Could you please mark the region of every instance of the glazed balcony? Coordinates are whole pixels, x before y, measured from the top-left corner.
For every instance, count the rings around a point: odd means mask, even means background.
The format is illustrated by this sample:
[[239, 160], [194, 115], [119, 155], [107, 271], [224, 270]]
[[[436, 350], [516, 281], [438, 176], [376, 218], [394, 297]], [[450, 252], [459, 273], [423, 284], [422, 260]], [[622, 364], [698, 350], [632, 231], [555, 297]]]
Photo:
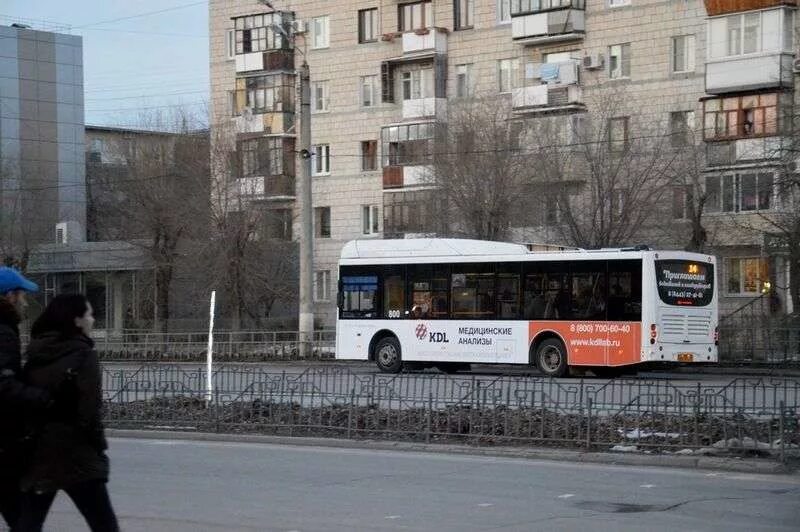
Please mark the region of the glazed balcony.
[[585, 0], [513, 0], [511, 13], [512, 19], [512, 38], [517, 42], [528, 45], [547, 43], [583, 40], [585, 33]]

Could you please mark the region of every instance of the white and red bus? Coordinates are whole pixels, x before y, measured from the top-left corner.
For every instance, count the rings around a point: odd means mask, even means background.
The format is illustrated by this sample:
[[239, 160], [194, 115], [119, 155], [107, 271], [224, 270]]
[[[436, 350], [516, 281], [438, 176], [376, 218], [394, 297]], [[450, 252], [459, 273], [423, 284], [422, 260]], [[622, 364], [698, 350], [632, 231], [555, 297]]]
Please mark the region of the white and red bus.
[[466, 368], [470, 363], [534, 365], [547, 376], [564, 376], [571, 366], [589, 368], [599, 375], [611, 375], [627, 367], [647, 363], [712, 363], [718, 360], [717, 343], [718, 315], [714, 256], [678, 251], [657, 251], [641, 248], [586, 251], [531, 252], [523, 245], [485, 241], [450, 239], [411, 239], [403, 240], [360, 240], [348, 242], [342, 250], [339, 268], [336, 358], [374, 361], [383, 372], [399, 372], [404, 363], [438, 366], [446, 371]]

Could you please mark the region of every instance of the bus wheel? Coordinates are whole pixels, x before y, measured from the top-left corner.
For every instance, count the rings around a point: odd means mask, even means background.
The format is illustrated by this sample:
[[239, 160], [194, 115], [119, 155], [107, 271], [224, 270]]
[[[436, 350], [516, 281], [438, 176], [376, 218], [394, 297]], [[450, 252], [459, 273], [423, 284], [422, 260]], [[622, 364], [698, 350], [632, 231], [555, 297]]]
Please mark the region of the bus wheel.
[[562, 341], [555, 338], [551, 338], [545, 340], [538, 345], [536, 352], [536, 364], [541, 372], [547, 376], [554, 377], [563, 377], [568, 372], [568, 363], [566, 349]]
[[378, 342], [375, 348], [375, 358], [377, 365], [381, 372], [388, 373], [398, 373], [401, 369], [402, 365], [400, 344], [396, 338], [391, 336], [382, 339]]

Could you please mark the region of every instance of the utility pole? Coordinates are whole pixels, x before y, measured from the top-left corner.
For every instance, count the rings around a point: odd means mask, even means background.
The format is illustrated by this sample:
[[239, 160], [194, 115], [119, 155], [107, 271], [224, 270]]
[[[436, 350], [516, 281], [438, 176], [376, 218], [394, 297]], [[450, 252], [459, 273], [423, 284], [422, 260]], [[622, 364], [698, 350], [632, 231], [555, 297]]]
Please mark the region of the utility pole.
[[300, 267], [299, 292], [299, 330], [300, 356], [304, 358], [310, 356], [314, 330], [313, 297], [313, 217], [311, 170], [311, 137], [310, 70], [305, 57], [302, 65], [298, 70], [297, 97], [300, 113], [299, 121], [300, 125], [299, 144], [296, 149], [299, 172], [297, 187], [297, 206], [300, 213], [299, 257]]

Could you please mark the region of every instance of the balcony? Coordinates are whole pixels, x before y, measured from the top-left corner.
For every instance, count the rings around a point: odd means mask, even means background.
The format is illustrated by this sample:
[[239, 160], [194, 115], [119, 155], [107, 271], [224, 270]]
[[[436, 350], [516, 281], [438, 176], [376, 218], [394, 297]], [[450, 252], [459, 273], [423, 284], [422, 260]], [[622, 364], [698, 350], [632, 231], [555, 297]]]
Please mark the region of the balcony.
[[409, 54], [421, 54], [430, 53], [447, 54], [447, 29], [434, 27], [434, 28], [424, 29], [408, 32], [402, 34], [402, 50], [404, 55]]
[[765, 137], [741, 139], [719, 142], [710, 142], [706, 144], [707, 165], [711, 167], [728, 166], [779, 159], [782, 153], [782, 137]]
[[578, 60], [571, 60], [558, 63], [532, 64], [526, 65], [526, 86], [512, 90], [512, 107], [517, 112], [540, 112], [558, 110], [581, 110], [585, 108], [583, 100], [582, 89], [578, 82], [579, 78]]
[[430, 179], [431, 167], [427, 165], [414, 165], [412, 166], [387, 166], [383, 168], [383, 188], [386, 189], [416, 187], [423, 186], [430, 183]]
[[793, 84], [793, 54], [776, 52], [749, 56], [734, 57], [718, 60], [714, 60], [706, 64], [706, 92], [710, 94], [719, 94], [768, 88], [791, 88]]
[[241, 73], [259, 71], [290, 71], [294, 70], [294, 55], [292, 51], [284, 50], [275, 50], [277, 51], [257, 52], [238, 54], [235, 57], [235, 69], [237, 74]]
[[543, 0], [537, 9], [516, 12], [512, 12], [512, 38], [517, 42], [528, 45], [582, 40], [585, 34], [585, 21], [584, 0]]
[[283, 112], [269, 112], [257, 114], [252, 112], [245, 111], [232, 119], [236, 133], [243, 134], [261, 133], [264, 134], [284, 134], [291, 130], [294, 126], [294, 114]]
[[714, 16], [747, 11], [751, 11], [786, 5], [789, 6], [797, 6], [797, 0], [705, 0], [705, 5], [708, 16]]
[[439, 119], [444, 119], [446, 112], [446, 106], [447, 100], [443, 98], [437, 98], [430, 97], [426, 98], [421, 98], [417, 99], [403, 100], [402, 105], [402, 119], [436, 118]]
[[277, 176], [269, 176], [265, 177], [259, 176], [238, 178], [237, 182], [239, 195], [244, 199], [254, 201], [272, 199], [282, 199], [293, 198], [295, 195], [295, 179], [291, 176], [283, 175]]

